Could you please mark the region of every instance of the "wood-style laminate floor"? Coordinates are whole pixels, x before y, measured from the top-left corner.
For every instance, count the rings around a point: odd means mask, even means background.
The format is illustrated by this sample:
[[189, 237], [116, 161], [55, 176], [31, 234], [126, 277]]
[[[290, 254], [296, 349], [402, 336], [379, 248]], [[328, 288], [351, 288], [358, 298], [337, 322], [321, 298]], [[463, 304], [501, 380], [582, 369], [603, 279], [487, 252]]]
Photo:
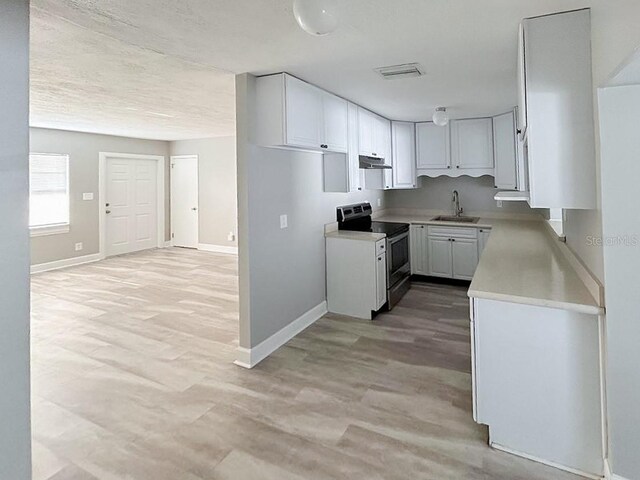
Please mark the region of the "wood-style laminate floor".
[[571, 475], [488, 448], [486, 428], [472, 422], [468, 306], [465, 288], [417, 283], [392, 312], [378, 316], [374, 323], [328, 314], [250, 372], [234, 365], [238, 317], [237, 270], [235, 257], [180, 249], [163, 249], [113, 258], [101, 262], [33, 276], [32, 355], [34, 480], [134, 479], [138, 480], [435, 479], [578, 479]]

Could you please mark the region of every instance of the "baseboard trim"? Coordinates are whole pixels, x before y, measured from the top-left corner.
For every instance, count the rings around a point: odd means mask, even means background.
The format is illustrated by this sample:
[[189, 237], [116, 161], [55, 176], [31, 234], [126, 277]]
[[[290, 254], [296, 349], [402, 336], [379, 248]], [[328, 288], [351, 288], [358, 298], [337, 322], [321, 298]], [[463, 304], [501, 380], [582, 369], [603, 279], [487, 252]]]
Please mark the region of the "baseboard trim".
[[609, 459], [605, 459], [605, 480], [630, 480], [618, 475], [613, 474], [611, 468], [609, 461]]
[[314, 323], [328, 312], [327, 307], [327, 302], [323, 301], [283, 328], [256, 346], [250, 349], [238, 347], [237, 352], [237, 358], [234, 363], [239, 366], [250, 369], [254, 367], [267, 357], [302, 331]]
[[84, 264], [96, 262], [102, 259], [101, 254], [92, 254], [83, 256], [66, 259], [45, 263], [33, 265], [31, 267], [31, 274], [40, 273]]
[[217, 253], [222, 253], [227, 254], [238, 255], [238, 247], [223, 246], [210, 244], [204, 244], [200, 243], [198, 246], [198, 250]]
[[586, 472], [570, 467], [527, 454], [522, 452], [516, 451], [498, 444], [491, 442], [490, 445], [494, 449], [530, 460], [555, 468], [577, 475], [578, 475], [595, 480], [601, 480], [604, 476]]

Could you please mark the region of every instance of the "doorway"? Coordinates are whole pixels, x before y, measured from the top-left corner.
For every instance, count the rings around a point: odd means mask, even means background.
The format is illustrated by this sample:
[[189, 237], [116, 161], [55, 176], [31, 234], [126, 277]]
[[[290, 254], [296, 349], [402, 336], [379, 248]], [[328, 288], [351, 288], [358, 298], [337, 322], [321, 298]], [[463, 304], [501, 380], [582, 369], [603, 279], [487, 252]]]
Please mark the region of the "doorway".
[[106, 257], [164, 246], [164, 157], [147, 155], [100, 153], [100, 191], [99, 207], [102, 211], [100, 215], [100, 257]]
[[198, 167], [198, 155], [193, 155], [171, 156], [171, 216], [172, 242], [173, 246], [198, 249], [199, 240]]

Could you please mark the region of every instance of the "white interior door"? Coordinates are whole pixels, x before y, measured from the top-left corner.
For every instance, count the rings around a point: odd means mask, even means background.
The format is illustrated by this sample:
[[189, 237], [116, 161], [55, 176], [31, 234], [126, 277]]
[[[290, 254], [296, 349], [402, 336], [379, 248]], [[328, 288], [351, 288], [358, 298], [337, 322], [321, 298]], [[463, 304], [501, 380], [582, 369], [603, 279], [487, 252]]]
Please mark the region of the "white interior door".
[[106, 229], [106, 256], [112, 256], [157, 247], [158, 224], [157, 187], [157, 162], [153, 160], [126, 158], [108, 158], [106, 164], [106, 193], [105, 197]]
[[181, 247], [198, 248], [199, 239], [198, 192], [198, 156], [171, 157], [171, 220], [173, 245]]

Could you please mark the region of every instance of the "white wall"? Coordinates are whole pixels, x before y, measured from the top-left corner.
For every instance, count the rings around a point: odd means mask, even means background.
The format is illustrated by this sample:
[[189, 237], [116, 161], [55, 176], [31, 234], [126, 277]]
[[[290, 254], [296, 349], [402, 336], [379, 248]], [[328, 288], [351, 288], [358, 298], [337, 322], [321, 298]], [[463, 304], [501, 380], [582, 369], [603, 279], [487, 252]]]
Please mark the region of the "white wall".
[[[99, 152], [106, 152], [158, 155], [166, 156], [165, 191], [169, 193], [169, 143], [163, 141], [147, 140], [69, 131], [35, 128], [30, 130], [30, 151], [36, 153], [52, 153], [69, 154], [70, 174], [70, 229], [69, 233], [35, 237], [31, 239], [31, 249], [32, 265], [98, 253], [99, 249], [99, 232], [98, 228], [100, 207], [98, 203], [98, 191], [99, 177], [98, 172]], [[165, 197], [165, 238], [170, 239], [169, 194]], [[94, 201], [84, 201], [81, 195], [86, 192], [94, 193]], [[82, 242], [84, 246], [82, 251], [76, 252], [74, 247], [76, 242]]]
[[602, 159], [602, 198], [605, 290], [607, 314], [607, 386], [610, 440], [610, 462], [614, 473], [629, 480], [640, 478], [640, 296], [640, 216], [636, 210], [637, 202], [633, 200], [640, 177], [640, 137], [637, 132], [640, 121], [640, 86], [605, 88], [600, 93], [601, 151]]
[[460, 198], [460, 203], [466, 213], [481, 212], [528, 214], [534, 213], [547, 214], [547, 210], [535, 210], [530, 208], [526, 202], [503, 202], [503, 206], [499, 208], [493, 197], [497, 191], [494, 187], [494, 177], [484, 176], [477, 178], [463, 176], [458, 178], [440, 177], [435, 178], [419, 177], [421, 188], [413, 190], [398, 190], [386, 192], [387, 208], [432, 209], [449, 211], [453, 212], [452, 191], [458, 190]]
[[0, 0], [0, 191], [2, 195], [0, 206], [3, 233], [0, 237], [0, 367], [0, 479], [27, 480], [31, 478], [29, 341], [29, 248], [28, 225], [28, 100], [29, 62], [28, 58], [29, 32], [28, 0]]
[[[241, 309], [240, 318], [240, 346], [249, 348], [257, 345], [326, 299], [324, 225], [336, 221], [336, 206], [369, 200], [376, 210], [377, 198], [383, 198], [382, 191], [367, 191], [350, 194], [323, 193], [323, 155], [259, 147], [250, 143], [249, 134], [252, 118], [251, 107], [254, 91], [253, 76], [239, 75], [236, 84], [237, 101], [239, 222], [240, 288]], [[289, 227], [281, 230], [279, 216], [287, 213]]]
[[199, 155], [199, 243], [204, 244], [229, 247], [237, 247], [237, 240], [229, 241], [227, 235], [231, 232], [237, 235], [237, 214], [236, 137], [218, 137], [204, 139], [179, 141], [171, 142], [170, 149], [171, 155]]

